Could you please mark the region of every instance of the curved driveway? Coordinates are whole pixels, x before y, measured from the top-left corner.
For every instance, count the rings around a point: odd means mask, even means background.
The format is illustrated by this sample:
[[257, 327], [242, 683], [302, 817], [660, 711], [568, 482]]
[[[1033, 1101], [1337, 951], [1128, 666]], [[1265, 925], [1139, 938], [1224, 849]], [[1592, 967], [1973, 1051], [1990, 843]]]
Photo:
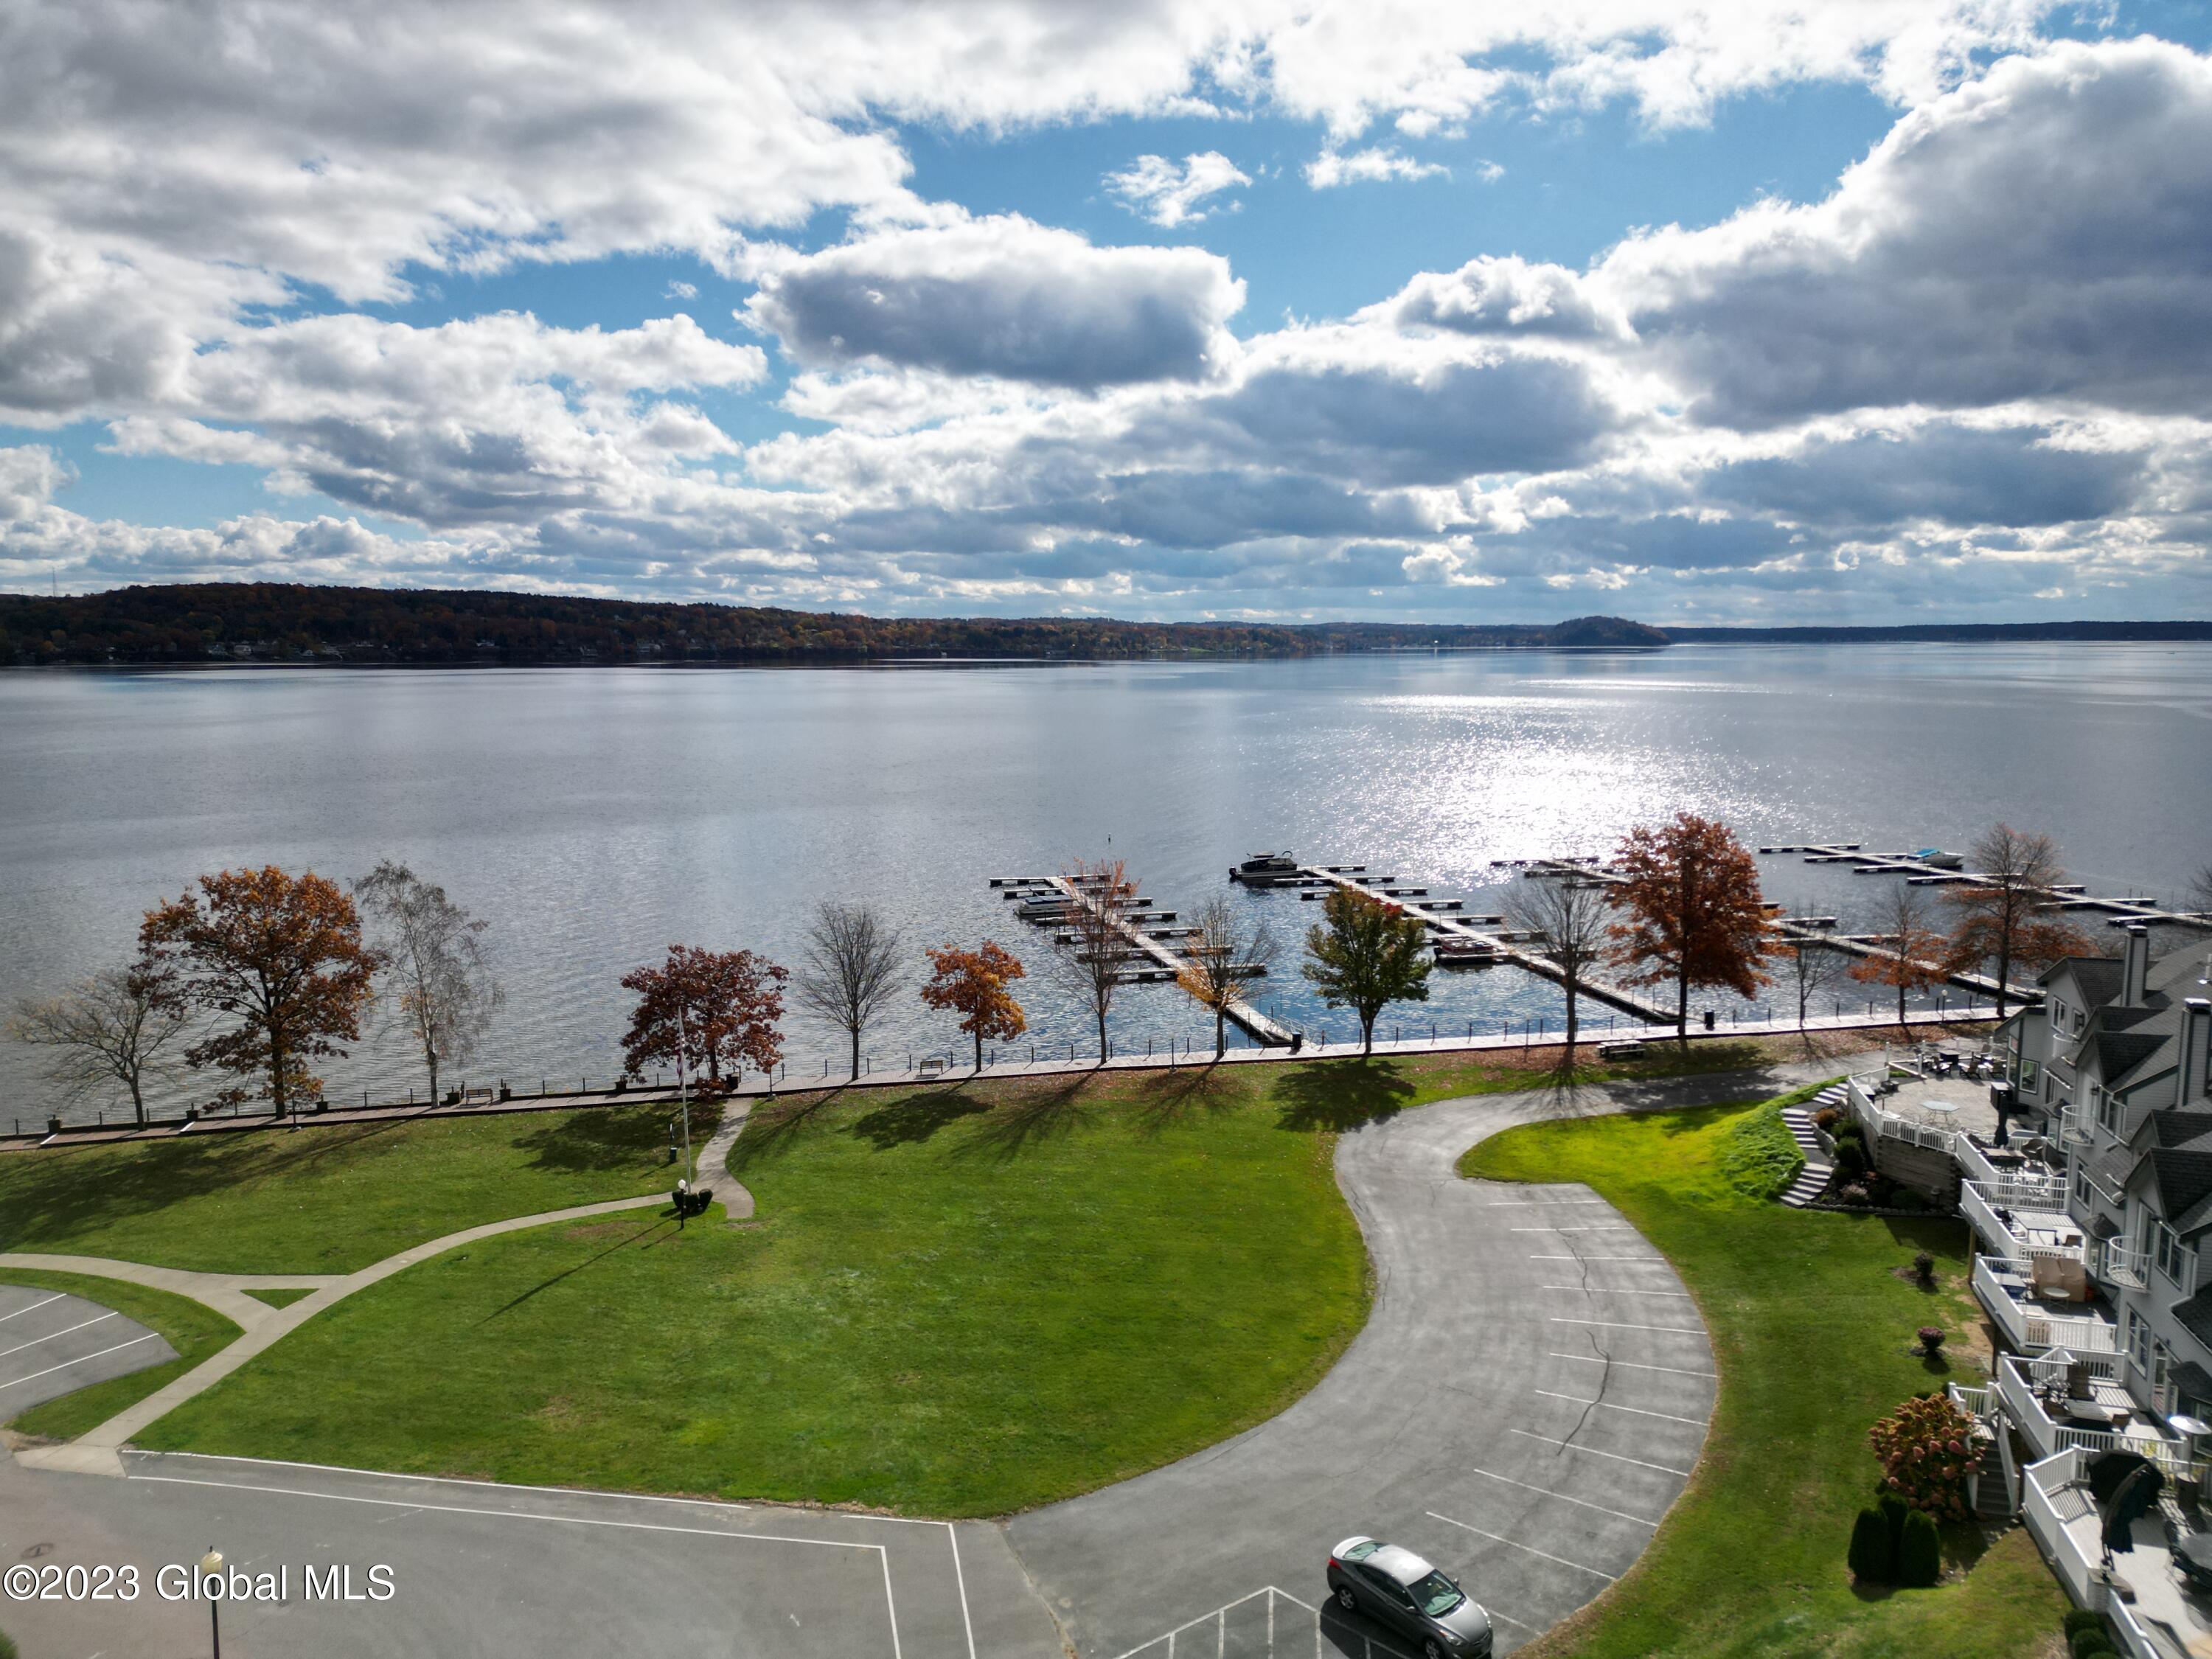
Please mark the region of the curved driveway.
[[1454, 1168], [1465, 1149], [1499, 1129], [1539, 1118], [1756, 1097], [1793, 1080], [1778, 1073], [1447, 1101], [1370, 1124], [1340, 1138], [1337, 1176], [1364, 1228], [1378, 1284], [1369, 1326], [1320, 1385], [1283, 1414], [1206, 1452], [1101, 1492], [1013, 1518], [1009, 1533], [1018, 1553], [1083, 1659], [1163, 1659], [1178, 1627], [1177, 1652], [1252, 1656], [1392, 1649], [1382, 1632], [1322, 1617], [1319, 1650], [1314, 1636], [1327, 1550], [1345, 1535], [1367, 1532], [1412, 1547], [1448, 1568], [1496, 1615], [1500, 1650], [1527, 1641], [1601, 1592], [1635, 1560], [1696, 1462], [1714, 1396], [1713, 1364], [1697, 1309], [1668, 1264], [1612, 1208], [1585, 1188], [1464, 1182]]

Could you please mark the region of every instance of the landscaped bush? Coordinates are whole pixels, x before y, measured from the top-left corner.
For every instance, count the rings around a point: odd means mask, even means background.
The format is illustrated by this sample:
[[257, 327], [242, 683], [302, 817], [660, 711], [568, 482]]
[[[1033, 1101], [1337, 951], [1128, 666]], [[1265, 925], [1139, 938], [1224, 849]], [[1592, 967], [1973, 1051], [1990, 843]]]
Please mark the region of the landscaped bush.
[[1901, 1539], [1905, 1519], [1911, 1511], [1910, 1508], [1896, 1492], [1884, 1490], [1878, 1494], [1876, 1505], [1888, 1526], [1889, 1545], [1893, 1564]]
[[1936, 1259], [1929, 1252], [1924, 1250], [1916, 1253], [1911, 1264], [1917, 1281], [1924, 1286], [1932, 1286], [1934, 1283]]
[[2095, 1656], [2112, 1655], [2115, 1651], [2110, 1634], [2100, 1621], [2095, 1625], [2075, 1631], [2069, 1638], [2069, 1651], [2072, 1659], [2094, 1659]]
[[2105, 1623], [2101, 1614], [2093, 1610], [2081, 1608], [2072, 1608], [2064, 1614], [2062, 1622], [2062, 1631], [2069, 1641], [2079, 1632], [2085, 1630], [2105, 1631]]
[[1884, 1485], [1913, 1510], [1943, 1521], [1966, 1521], [1969, 1516], [1965, 1480], [1971, 1466], [1972, 1422], [1942, 1395], [1931, 1395], [1908, 1401], [1869, 1431], [1869, 1440], [1884, 1469]]
[[1838, 1194], [1839, 1202], [1855, 1207], [1867, 1207], [1872, 1204], [1872, 1194], [1869, 1187], [1862, 1182], [1854, 1182], [1843, 1187]]
[[1855, 1579], [1866, 1583], [1888, 1583], [1895, 1581], [1895, 1557], [1890, 1525], [1879, 1509], [1863, 1509], [1858, 1514], [1852, 1529], [1847, 1555], [1847, 1565]]
[[1812, 1121], [1817, 1128], [1827, 1132], [1832, 1132], [1838, 1122], [1842, 1121], [1844, 1115], [1840, 1109], [1833, 1107], [1824, 1107], [1813, 1113]]
[[1936, 1585], [1941, 1575], [1941, 1544], [1936, 1521], [1929, 1513], [1915, 1510], [1907, 1514], [1899, 1547], [1895, 1582], [1907, 1588], [1928, 1588]]

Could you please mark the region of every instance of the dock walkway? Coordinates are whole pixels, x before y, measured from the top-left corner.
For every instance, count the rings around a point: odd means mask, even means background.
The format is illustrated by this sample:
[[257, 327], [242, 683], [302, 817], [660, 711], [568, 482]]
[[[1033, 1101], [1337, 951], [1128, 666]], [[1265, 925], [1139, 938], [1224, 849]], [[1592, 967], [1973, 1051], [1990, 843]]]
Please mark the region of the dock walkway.
[[[1432, 935], [1475, 943], [1498, 959], [1558, 983], [1565, 984], [1565, 974], [1550, 957], [1512, 942], [1522, 936], [1481, 929], [1469, 921], [1444, 914], [1435, 907], [1399, 896], [1328, 866], [1301, 866], [1302, 873], [1396, 907], [1423, 922]], [[1676, 1022], [1676, 1012], [1619, 987], [1584, 977], [1577, 980], [1577, 994], [1630, 1013], [1648, 1023], [1672, 1027]]]

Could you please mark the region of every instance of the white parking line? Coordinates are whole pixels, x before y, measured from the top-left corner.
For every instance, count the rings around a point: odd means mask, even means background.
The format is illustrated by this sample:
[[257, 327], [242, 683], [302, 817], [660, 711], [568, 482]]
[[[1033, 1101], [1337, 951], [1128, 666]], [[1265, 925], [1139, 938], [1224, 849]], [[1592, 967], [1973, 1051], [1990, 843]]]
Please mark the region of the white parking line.
[[63, 1298], [64, 1293], [56, 1293], [9, 1314], [0, 1316], [0, 1323]]
[[1509, 1428], [1508, 1431], [1561, 1448], [1583, 1452], [1686, 1478], [1691, 1472], [1610, 1452], [1567, 1441], [1562, 1441], [1516, 1428]]
[[118, 1316], [113, 1312], [108, 1311], [63, 1329], [5, 1350], [0, 1350], [0, 1358], [34, 1347]]
[[1607, 1294], [1638, 1297], [1668, 1297], [1683, 1299], [1695, 1299], [1688, 1293], [1628, 1287], [1611, 1287], [1559, 1285], [1542, 1285], [1536, 1288], [1550, 1291], [1580, 1291], [1589, 1294]]
[[297, 1489], [156, 1475], [133, 1474], [132, 1480], [223, 1490], [231, 1490], [402, 1510], [415, 1513], [434, 1512], [714, 1538], [736, 1541], [752, 1540], [875, 1552], [882, 1566], [891, 1634], [893, 1659], [902, 1659], [886, 1548], [879, 1545], [736, 1531], [726, 1528], [690, 1528], [608, 1518], [556, 1516], [527, 1511], [431, 1504], [344, 1494], [306, 1492]]
[[1717, 1380], [1717, 1373], [1694, 1370], [1619, 1360], [1607, 1356], [1570, 1353], [1554, 1351], [1548, 1353], [1547, 1357], [1590, 1363], [1595, 1363]]
[[1563, 1501], [1650, 1528], [1656, 1528], [1658, 1522], [1519, 1480], [1483, 1469], [1470, 1468], [1468, 1472]]
[[1549, 1322], [1587, 1326], [1690, 1334], [1705, 1335], [1703, 1328], [1668, 1327], [1619, 1322], [1579, 1319], [1553, 1316]]
[[1610, 1583], [1619, 1582], [1616, 1575], [1561, 1558], [1458, 1521], [1434, 1511], [1425, 1511], [1431, 1517], [1547, 1560], [1602, 1578]]
[[11, 1388], [106, 1356], [157, 1338], [155, 1334], [149, 1333], [144, 1335], [81, 1358], [65, 1362], [28, 1375], [0, 1383], [0, 1389]]
[[1531, 1391], [1542, 1396], [1632, 1413], [1665, 1419], [1701, 1427], [1708, 1426], [1706, 1419], [1684, 1417], [1674, 1414], [1628, 1407], [1601, 1400], [1594, 1400], [1539, 1389]]

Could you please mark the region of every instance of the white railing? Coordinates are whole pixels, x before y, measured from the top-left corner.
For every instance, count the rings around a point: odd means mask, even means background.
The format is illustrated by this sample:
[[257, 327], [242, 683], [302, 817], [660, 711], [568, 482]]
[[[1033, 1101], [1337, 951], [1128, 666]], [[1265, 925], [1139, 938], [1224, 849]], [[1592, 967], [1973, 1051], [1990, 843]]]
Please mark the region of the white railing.
[[1960, 1137], [1956, 1131], [1921, 1123], [1885, 1111], [1857, 1078], [1846, 1078], [1846, 1097], [1863, 1127], [1871, 1136], [1951, 1153]]
[[[2118, 1449], [2140, 1455], [2154, 1463], [2169, 1480], [2198, 1479], [2203, 1468], [2191, 1454], [2185, 1442], [2126, 1436], [2113, 1430], [2087, 1427], [2052, 1416], [2033, 1388], [2038, 1380], [2063, 1380], [2066, 1368], [2045, 1360], [2031, 1360], [2010, 1355], [2001, 1358], [1997, 1370], [1997, 1390], [2008, 1415], [2041, 1458], [2075, 1449], [2086, 1455]], [[2079, 1356], [2076, 1359], [2094, 1375], [2110, 1379], [2118, 1373], [2115, 1356]]]
[[2171, 1650], [2147, 1631], [2127, 1602], [2111, 1595], [2100, 1567], [2067, 1527], [2067, 1521], [2094, 1517], [2096, 1510], [2081, 1483], [2085, 1460], [2078, 1451], [2069, 1449], [2033, 1464], [2026, 1470], [2024, 1512], [2028, 1529], [2064, 1588], [2078, 1606], [2103, 1613], [2115, 1628], [2128, 1659], [2172, 1659]]
[[2079, 1355], [2117, 1354], [2118, 1340], [2115, 1326], [2094, 1317], [2050, 1314], [2039, 1306], [2014, 1298], [1999, 1273], [2000, 1269], [2026, 1283], [2030, 1273], [2029, 1262], [1977, 1255], [1972, 1281], [1978, 1299], [2014, 1348], [2035, 1354], [2061, 1346]]
[[1963, 1183], [1960, 1200], [1961, 1212], [1983, 1243], [1990, 1249], [2010, 1253], [2026, 1248], [2025, 1241], [2006, 1220], [1997, 1215], [1990, 1203], [1981, 1194], [1978, 1182]]
[[2148, 1287], [2149, 1262], [2148, 1248], [2116, 1238], [2106, 1241], [2100, 1248], [2100, 1260], [2094, 1271], [2100, 1280], [2140, 1291]]

